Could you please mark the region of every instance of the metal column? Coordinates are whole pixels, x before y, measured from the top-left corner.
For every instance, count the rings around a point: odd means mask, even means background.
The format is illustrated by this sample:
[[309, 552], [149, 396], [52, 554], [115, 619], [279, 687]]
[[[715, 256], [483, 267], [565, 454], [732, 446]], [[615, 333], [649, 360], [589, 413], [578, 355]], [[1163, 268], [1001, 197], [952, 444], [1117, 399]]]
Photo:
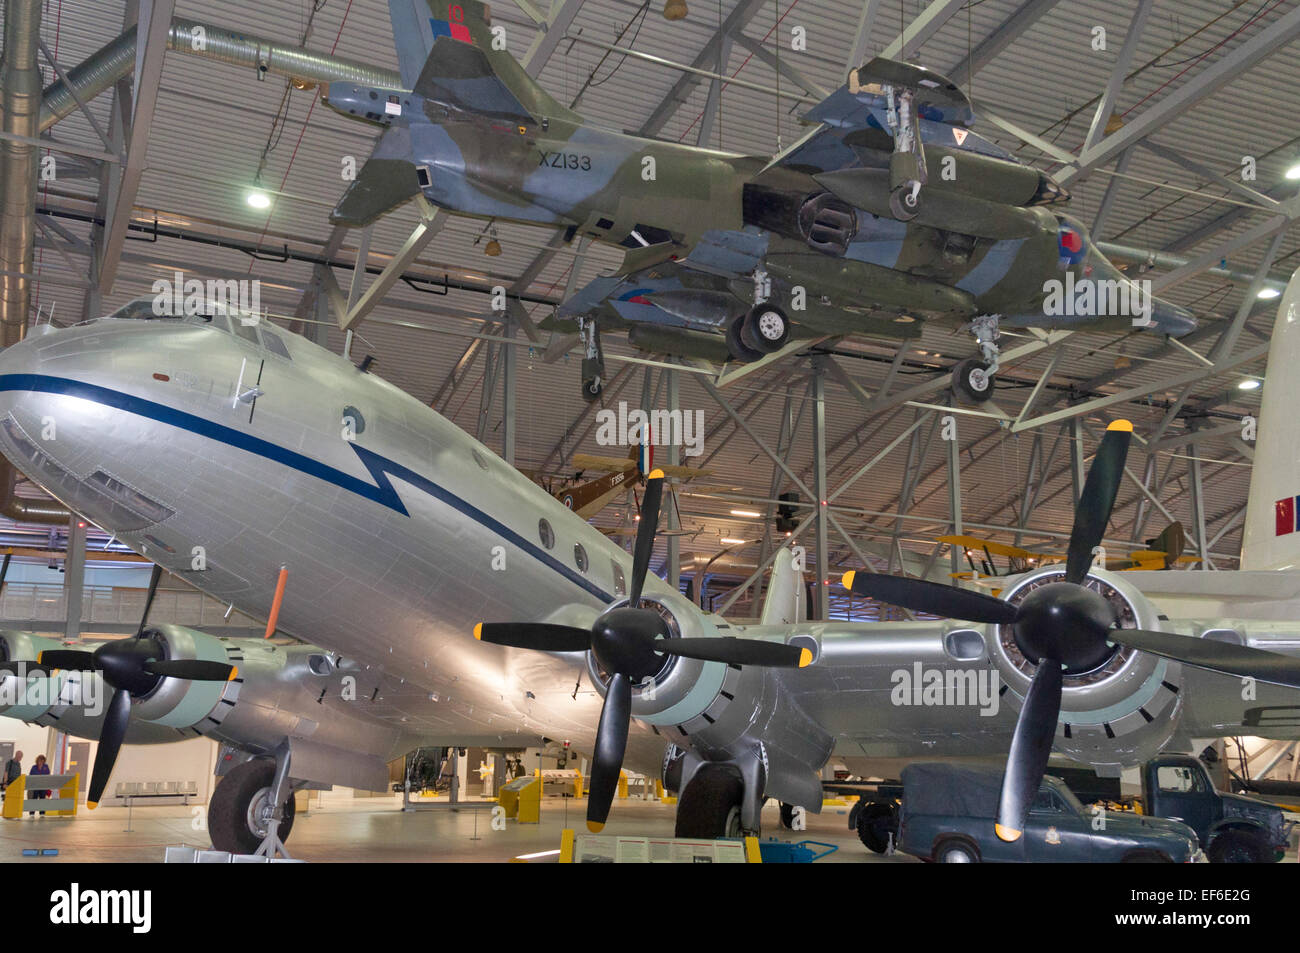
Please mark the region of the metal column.
[[[955, 418], [952, 439], [946, 441], [948, 445], [948, 485], [952, 532], [955, 536], [963, 534], [960, 459], [960, 446], [955, 429]], [[950, 565], [952, 574], [962, 570], [962, 547], [952, 546], [950, 550]]]
[[66, 608], [65, 639], [76, 641], [80, 638], [82, 616], [83, 594], [85, 581], [86, 537], [86, 522], [74, 513], [69, 521], [66, 556], [64, 564], [64, 583]]
[[813, 488], [815, 495], [813, 503], [816, 508], [815, 531], [817, 569], [816, 604], [816, 620], [823, 621], [827, 620], [829, 609], [829, 594], [828, 590], [830, 567], [827, 514], [826, 510], [828, 497], [826, 456], [825, 371], [824, 360], [816, 357], [813, 362], [813, 372], [811, 384], [813, 432]]

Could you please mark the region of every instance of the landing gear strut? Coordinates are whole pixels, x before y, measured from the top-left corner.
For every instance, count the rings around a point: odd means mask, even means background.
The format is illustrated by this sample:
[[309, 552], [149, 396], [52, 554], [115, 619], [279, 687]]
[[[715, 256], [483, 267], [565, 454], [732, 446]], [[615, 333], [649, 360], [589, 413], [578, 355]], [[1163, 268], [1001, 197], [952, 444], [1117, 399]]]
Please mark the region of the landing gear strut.
[[921, 206], [920, 188], [928, 181], [925, 155], [919, 128], [919, 117], [914, 99], [915, 93], [911, 89], [886, 86], [886, 119], [894, 140], [894, 151], [890, 158], [890, 211], [898, 221], [910, 221], [919, 213]]
[[787, 316], [779, 307], [769, 301], [771, 294], [771, 281], [766, 272], [760, 268], [754, 272], [754, 305], [750, 310], [732, 320], [727, 331], [727, 344], [732, 355], [736, 360], [746, 363], [752, 362], [778, 350], [789, 340], [790, 326]]
[[605, 371], [597, 324], [591, 318], [579, 318], [580, 335], [584, 345], [584, 358], [582, 362], [582, 396], [585, 401], [592, 402], [598, 399], [602, 391], [605, 380]]
[[969, 403], [984, 403], [992, 397], [994, 386], [994, 378], [999, 366], [1000, 348], [996, 342], [998, 326], [998, 315], [981, 315], [972, 322], [972, 329], [984, 359], [967, 359], [957, 364], [953, 372], [953, 389], [955, 394]]
[[284, 777], [277, 769], [277, 762], [265, 759], [256, 759], [237, 766], [220, 780], [211, 798], [208, 814], [208, 827], [214, 849], [240, 854], [264, 853], [268, 856], [288, 856], [284, 846], [293, 825], [295, 810], [292, 788], [287, 777], [287, 757]]

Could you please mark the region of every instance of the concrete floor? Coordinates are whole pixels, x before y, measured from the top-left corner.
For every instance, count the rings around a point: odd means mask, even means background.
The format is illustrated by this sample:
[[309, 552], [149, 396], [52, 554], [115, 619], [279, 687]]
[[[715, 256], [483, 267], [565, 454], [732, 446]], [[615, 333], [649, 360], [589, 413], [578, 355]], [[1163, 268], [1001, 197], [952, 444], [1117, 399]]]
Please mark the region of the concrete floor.
[[[522, 825], [510, 820], [505, 831], [492, 831], [488, 810], [449, 811], [446, 807], [402, 813], [400, 794], [393, 797], [327, 801], [296, 818], [287, 846], [295, 858], [315, 862], [501, 862], [523, 854], [558, 848], [562, 829], [567, 826], [585, 834], [585, 799], [549, 797], [543, 801], [540, 825]], [[136, 806], [131, 814], [131, 833], [126, 833], [127, 809], [102, 806], [93, 812], [80, 811], [75, 819], [50, 817], [0, 821], [0, 862], [52, 863], [65, 862], [160, 863], [165, 846], [209, 847], [210, 842], [197, 823], [193, 806]], [[780, 829], [776, 804], [769, 804], [763, 815], [764, 834], [789, 841], [814, 840], [838, 845], [840, 849], [822, 862], [916, 862], [903, 855], [888, 858], [869, 853], [847, 827], [848, 808], [828, 808], [821, 816], [808, 815], [806, 831], [792, 832]], [[605, 834], [672, 835], [675, 806], [633, 798], [616, 801]], [[23, 848], [58, 848], [59, 857], [23, 858]]]

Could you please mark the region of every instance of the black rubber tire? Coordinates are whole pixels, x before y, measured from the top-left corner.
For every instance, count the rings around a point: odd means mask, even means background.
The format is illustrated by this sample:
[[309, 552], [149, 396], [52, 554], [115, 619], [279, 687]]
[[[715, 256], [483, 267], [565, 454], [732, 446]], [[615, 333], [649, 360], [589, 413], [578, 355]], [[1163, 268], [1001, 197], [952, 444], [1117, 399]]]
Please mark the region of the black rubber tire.
[[965, 840], [955, 839], [944, 840], [935, 848], [933, 860], [938, 863], [980, 863], [980, 856], [978, 850]]
[[715, 839], [734, 835], [735, 831], [728, 833], [729, 820], [740, 807], [743, 795], [743, 783], [733, 771], [725, 767], [707, 765], [700, 768], [680, 796], [676, 814], [675, 836], [681, 838]]
[[[987, 374], [989, 365], [977, 359], [971, 358], [958, 363], [953, 371], [952, 382], [953, 391], [959, 398], [968, 403], [979, 404], [991, 399], [994, 389], [994, 377]], [[979, 384], [981, 376], [985, 382], [985, 386], [981, 390]]]
[[726, 341], [729, 352], [734, 360], [741, 363], [750, 363], [758, 360], [765, 356], [763, 352], [750, 348], [742, 339], [741, 329], [745, 319], [745, 315], [740, 315], [733, 319], [728, 326], [726, 334]]
[[780, 801], [780, 822], [782, 827], [787, 830], [793, 830], [794, 816], [795, 806]]
[[1243, 830], [1228, 830], [1218, 834], [1211, 840], [1206, 853], [1211, 863], [1265, 863], [1271, 861], [1274, 853], [1259, 834]]
[[[739, 328], [740, 338], [743, 344], [751, 350], [763, 354], [772, 353], [784, 346], [790, 335], [790, 323], [788, 318], [780, 308], [768, 303], [754, 306], [744, 317]], [[774, 331], [779, 323], [780, 333], [772, 337], [770, 332]]]
[[908, 185], [902, 185], [892, 191], [889, 198], [890, 209], [893, 217], [900, 221], [909, 221], [915, 218], [921, 208], [921, 197], [919, 192], [913, 200], [912, 195], [912, 188]]
[[897, 816], [896, 809], [893, 805], [881, 803], [864, 804], [857, 815], [856, 828], [860, 841], [871, 851], [878, 854], [885, 854], [889, 847], [890, 834], [897, 834]]
[[587, 402], [593, 402], [598, 399], [603, 390], [603, 385], [598, 379], [584, 379], [582, 383], [582, 397]]
[[[256, 759], [239, 765], [219, 781], [209, 803], [208, 816], [208, 828], [214, 849], [242, 854], [253, 854], [261, 844], [261, 839], [248, 825], [247, 814], [253, 797], [264, 788], [269, 788], [274, 780], [275, 762], [264, 759]], [[284, 814], [279, 827], [280, 842], [286, 843], [294, 822], [295, 808], [294, 798], [291, 794], [284, 806]]]

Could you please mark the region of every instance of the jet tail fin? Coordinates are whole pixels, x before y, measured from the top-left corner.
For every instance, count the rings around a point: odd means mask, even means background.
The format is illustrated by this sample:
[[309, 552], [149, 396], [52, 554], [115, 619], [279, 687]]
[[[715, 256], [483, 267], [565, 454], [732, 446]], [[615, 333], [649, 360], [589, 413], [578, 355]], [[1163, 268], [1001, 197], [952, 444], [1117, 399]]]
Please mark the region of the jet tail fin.
[[790, 625], [806, 621], [806, 592], [802, 572], [796, 568], [794, 552], [788, 547], [783, 547], [778, 553], [773, 564], [760, 620], [762, 625]]
[[388, 0], [402, 82], [422, 97], [455, 110], [519, 124], [556, 116], [580, 122], [580, 118], [548, 95], [510, 54], [503, 43], [506, 26], [492, 27], [487, 6], [474, 0]]
[[1295, 412], [1300, 399], [1300, 376], [1291, 371], [1300, 359], [1300, 270], [1294, 272], [1280, 301], [1268, 352], [1267, 377], [1262, 391], [1261, 408], [1254, 434], [1248, 432], [1249, 421], [1243, 422], [1243, 440], [1254, 439], [1253, 463], [1242, 546], [1241, 565], [1242, 570], [1300, 569], [1300, 470], [1300, 415]]

